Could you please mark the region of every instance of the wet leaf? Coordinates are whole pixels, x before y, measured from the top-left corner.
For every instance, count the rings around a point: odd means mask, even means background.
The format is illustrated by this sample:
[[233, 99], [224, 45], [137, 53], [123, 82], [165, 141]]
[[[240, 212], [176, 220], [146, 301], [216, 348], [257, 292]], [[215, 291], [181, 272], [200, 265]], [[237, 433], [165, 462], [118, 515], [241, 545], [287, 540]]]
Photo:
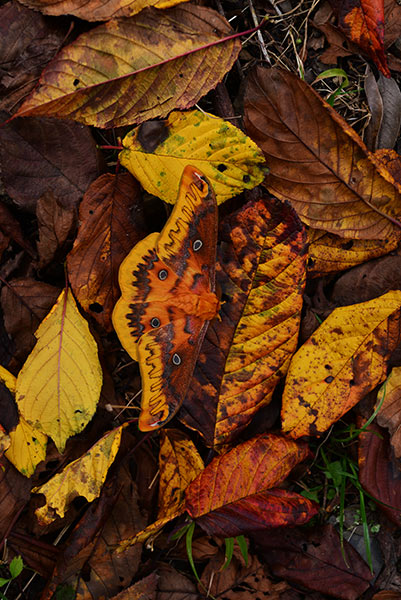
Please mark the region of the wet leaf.
[[38, 464], [45, 459], [47, 446], [47, 436], [40, 431], [33, 428], [20, 414], [20, 420], [14, 431], [9, 432], [11, 444], [5, 454], [8, 460], [26, 477], [31, 477], [35, 471]]
[[169, 430], [163, 429], [161, 432], [161, 439], [159, 457], [160, 478], [159, 485], [159, 502], [158, 519], [163, 519], [174, 514], [183, 508], [183, 498], [185, 490], [191, 482], [204, 468], [204, 464], [193, 442], [186, 436], [178, 430]]
[[400, 323], [401, 291], [391, 291], [382, 296], [367, 302], [336, 308], [302, 347], [297, 351], [292, 360], [288, 372], [283, 395], [282, 422], [282, 430], [295, 439], [305, 435], [320, 435], [366, 395], [370, 391], [385, 379], [388, 360], [400, 340]]
[[89, 330], [87, 323], [80, 314], [71, 293], [63, 291], [50, 312], [40, 325], [36, 333], [37, 343], [24, 365], [17, 378], [16, 399], [19, 410], [27, 422], [36, 430], [52, 437], [59, 451], [63, 452], [67, 439], [82, 430], [92, 418], [99, 398], [102, 381], [102, 373], [98, 358], [97, 346]]
[[351, 41], [359, 46], [363, 52], [369, 56], [380, 70], [387, 77], [392, 77], [388, 68], [384, 50], [384, 11], [383, 0], [336, 0], [331, 3], [338, 16], [338, 25], [351, 40]]
[[245, 189], [251, 189], [262, 182], [266, 171], [264, 156], [254, 142], [239, 129], [227, 121], [198, 110], [185, 112], [173, 111], [165, 121], [146, 122], [127, 134], [123, 141], [124, 148], [119, 155], [120, 161], [140, 182], [146, 190], [167, 202], [174, 203], [177, 197], [179, 183], [183, 169], [189, 164], [198, 169], [210, 180], [219, 203], [240, 193]]
[[367, 149], [355, 131], [309, 86], [295, 75], [289, 72], [259, 67], [248, 78], [245, 102], [245, 123], [247, 133], [264, 152], [270, 172], [265, 181], [269, 191], [280, 198], [289, 200], [305, 223], [314, 228], [324, 230], [347, 238], [385, 240], [400, 228], [401, 209], [399, 208], [401, 201], [399, 192], [394, 185], [394, 180]]
[[17, 116], [43, 115], [70, 118], [85, 124], [100, 127], [114, 127], [142, 122], [153, 118], [166, 116], [173, 108], [184, 109], [192, 106], [221, 80], [237, 58], [241, 45], [237, 39], [221, 43], [218, 42], [233, 33], [225, 19], [212, 9], [186, 4], [162, 11], [151, 8], [132, 18], [112, 20], [83, 34], [74, 42], [62, 50], [53, 62], [49, 64], [42, 74], [39, 85], [18, 111]]
[[39, 270], [50, 263], [55, 257], [58, 251], [62, 250], [64, 244], [71, 233], [75, 225], [75, 210], [70, 206], [63, 205], [51, 191], [43, 195], [38, 201], [36, 209], [36, 213], [38, 221], [39, 239], [37, 246], [39, 257]]
[[[139, 206], [140, 191], [137, 183], [127, 172], [117, 175], [105, 174], [100, 177], [89, 187], [80, 205], [78, 234], [73, 247], [67, 258], [67, 266], [70, 283], [76, 297], [83, 309], [90, 314], [108, 331], [112, 331], [111, 313], [120, 294], [118, 283], [118, 271], [121, 263], [133, 247], [144, 235], [141, 225], [142, 221], [142, 210]], [[134, 208], [135, 214], [131, 215]]]
[[36, 516], [42, 525], [50, 524], [58, 516], [63, 517], [73, 499], [82, 495], [89, 503], [98, 497], [110, 466], [113, 462], [119, 448], [122, 430], [125, 424], [105, 434], [97, 443], [93, 445], [87, 453], [64, 468], [62, 472], [56, 475], [43, 485], [32, 489], [32, 493], [44, 494], [46, 498], [46, 504], [35, 511]]
[[199, 431], [209, 446], [228, 443], [247, 425], [258, 409], [269, 403], [274, 389], [280, 379], [286, 372], [291, 357], [296, 348], [305, 276], [305, 235], [300, 223], [291, 207], [272, 198], [250, 203], [226, 219], [221, 228], [221, 244], [216, 274], [217, 282], [222, 291], [222, 299], [229, 298], [221, 307], [220, 318], [210, 323], [190, 388], [179, 416], [188, 426]]
[[[391, 437], [391, 444], [396, 458], [401, 458], [401, 367], [393, 367], [392, 371], [378, 392], [378, 397], [377, 406], [381, 403], [381, 406], [376, 418], [379, 425], [388, 429]], [[384, 393], [384, 399], [382, 403], [381, 402], [383, 398]]]
[[298, 444], [284, 438], [270, 434], [264, 434], [238, 445], [227, 453], [215, 458], [187, 488], [185, 507], [193, 519], [210, 535], [217, 535], [225, 537], [235, 536], [252, 531], [283, 525], [293, 525], [307, 522], [317, 511], [315, 505], [299, 495], [276, 487], [284, 480], [295, 465], [309, 456], [309, 451], [306, 445]]

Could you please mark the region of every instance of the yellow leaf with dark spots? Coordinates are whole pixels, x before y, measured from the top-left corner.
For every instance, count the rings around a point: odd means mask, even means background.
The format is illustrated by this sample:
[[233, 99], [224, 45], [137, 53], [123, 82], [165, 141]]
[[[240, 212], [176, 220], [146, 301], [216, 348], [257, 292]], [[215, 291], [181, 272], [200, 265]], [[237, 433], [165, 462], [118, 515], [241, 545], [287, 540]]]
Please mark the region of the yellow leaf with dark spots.
[[174, 203], [177, 197], [179, 183], [184, 167], [189, 164], [199, 169], [210, 181], [216, 194], [217, 203], [221, 203], [247, 189], [251, 189], [263, 181], [267, 171], [263, 154], [256, 144], [239, 129], [227, 121], [198, 110], [193, 110], [187, 112], [173, 111], [165, 121], [144, 123], [126, 135], [123, 141], [123, 149], [119, 155], [120, 162], [136, 177], [147, 191], [167, 202]]
[[367, 302], [336, 308], [292, 358], [287, 375], [283, 397], [282, 420], [282, 430], [295, 439], [305, 435], [320, 435], [380, 383], [386, 378], [387, 364], [392, 353], [399, 343], [401, 336], [400, 323], [401, 291], [395, 290]]
[[86, 321], [79, 312], [71, 292], [64, 290], [50, 312], [42, 322], [36, 332], [37, 342], [18, 375], [16, 387], [16, 400], [19, 411], [34, 430], [44, 433], [53, 439], [59, 451], [63, 452], [67, 438], [82, 431], [91, 419], [96, 409], [102, 384], [102, 373], [98, 357], [97, 345], [90, 332]]
[[6, 458], [26, 477], [31, 477], [35, 471], [38, 464], [45, 459], [46, 455], [47, 441], [47, 436], [40, 431], [34, 429], [20, 414], [20, 420], [15, 429], [9, 433], [10, 441], [10, 445], [5, 454]]
[[91, 502], [99, 496], [103, 484], [106, 478], [108, 470], [114, 460], [120, 445], [122, 430], [127, 425], [125, 424], [109, 432], [90, 448], [86, 454], [71, 463], [60, 473], [51, 478], [47, 483], [32, 489], [32, 493], [44, 494], [46, 498], [46, 503], [34, 512], [42, 525], [47, 525], [54, 521], [57, 515], [63, 517], [70, 504], [76, 497], [81, 496]]

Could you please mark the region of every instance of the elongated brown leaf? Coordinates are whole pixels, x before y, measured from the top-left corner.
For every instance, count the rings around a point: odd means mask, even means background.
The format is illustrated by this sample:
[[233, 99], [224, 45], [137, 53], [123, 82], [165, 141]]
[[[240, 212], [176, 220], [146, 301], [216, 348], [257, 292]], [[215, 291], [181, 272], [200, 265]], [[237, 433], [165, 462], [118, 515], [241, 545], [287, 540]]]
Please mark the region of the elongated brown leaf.
[[249, 422], [259, 408], [268, 404], [279, 380], [286, 372], [291, 356], [296, 348], [305, 275], [305, 234], [295, 213], [290, 206], [272, 198], [266, 198], [249, 204], [226, 220], [221, 230], [222, 241], [216, 277], [223, 294], [222, 299], [229, 298], [222, 306], [220, 313], [221, 320], [215, 319], [209, 326], [187, 398], [181, 413], [184, 422], [203, 436], [208, 445], [218, 445], [232, 440]]
[[[139, 187], [134, 178], [127, 173], [116, 175], [106, 174], [97, 179], [88, 189], [80, 206], [79, 215], [80, 226], [73, 248], [66, 259], [70, 283], [75, 295], [82, 307], [94, 317], [107, 331], [111, 331], [111, 313], [120, 293], [118, 285], [118, 270], [122, 261], [132, 248], [144, 235], [142, 228], [142, 212], [138, 207]], [[137, 205], [134, 224], [131, 214], [131, 209]]]
[[187, 488], [185, 508], [201, 527], [210, 535], [214, 534], [228, 537], [272, 527], [300, 524], [309, 520], [317, 511], [315, 505], [298, 494], [274, 487], [283, 481], [296, 464], [308, 457], [309, 451], [306, 445], [294, 443], [287, 439], [265, 433], [237, 446], [227, 453], [215, 458]]
[[62, 51], [43, 73], [38, 87], [18, 111], [17, 116], [42, 115], [64, 117], [99, 127], [112, 127], [143, 122], [152, 118], [165, 116], [174, 108], [186, 109], [192, 106], [221, 80], [237, 58], [241, 45], [237, 39], [202, 48], [230, 35], [232, 31], [225, 19], [212, 9], [186, 4], [163, 11], [148, 9], [131, 18], [110, 21], [84, 34]]
[[393, 184], [393, 179], [378, 163], [352, 128], [309, 86], [295, 75], [278, 69], [265, 69], [259, 66], [248, 79], [245, 103], [245, 121], [247, 132], [264, 152], [270, 172], [265, 181], [269, 190], [278, 197], [290, 200], [303, 221], [312, 227], [324, 230], [346, 238], [385, 239], [401, 226], [401, 196]]

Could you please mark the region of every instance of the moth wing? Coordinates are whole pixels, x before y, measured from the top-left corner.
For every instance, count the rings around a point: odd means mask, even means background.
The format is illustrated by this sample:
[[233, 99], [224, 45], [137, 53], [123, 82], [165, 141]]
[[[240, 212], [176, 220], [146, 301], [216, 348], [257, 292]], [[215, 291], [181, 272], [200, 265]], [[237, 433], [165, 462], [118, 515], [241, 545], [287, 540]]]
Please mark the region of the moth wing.
[[197, 317], [189, 316], [168, 323], [162, 327], [148, 332], [142, 336], [138, 344], [138, 352], [142, 383], [142, 390], [141, 413], [139, 419], [139, 430], [144, 431], [152, 431], [158, 429], [173, 417], [180, 407], [187, 393], [198, 355], [208, 324]]

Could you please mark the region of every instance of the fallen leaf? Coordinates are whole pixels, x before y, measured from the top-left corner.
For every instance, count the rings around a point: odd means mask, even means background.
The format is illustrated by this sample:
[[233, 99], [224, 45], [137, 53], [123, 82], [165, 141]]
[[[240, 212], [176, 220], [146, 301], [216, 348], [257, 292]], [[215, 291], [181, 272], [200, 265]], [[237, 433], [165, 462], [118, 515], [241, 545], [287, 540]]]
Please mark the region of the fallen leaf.
[[39, 257], [38, 267], [41, 269], [52, 261], [55, 257], [57, 252], [61, 250], [68, 237], [72, 232], [75, 225], [75, 211], [73, 207], [64, 205], [52, 192], [46, 192], [38, 201], [36, 208], [36, 214], [38, 222], [39, 236], [39, 240], [37, 246]]
[[391, 449], [387, 432], [375, 424], [372, 423], [359, 437], [358, 455], [359, 473], [359, 481], [364, 488], [373, 498], [378, 500], [377, 504], [377, 508], [385, 513], [387, 517], [399, 527], [401, 522], [401, 475], [398, 464], [391, 455]]
[[385, 379], [388, 360], [400, 340], [400, 323], [401, 291], [391, 291], [382, 296], [360, 304], [336, 308], [320, 326], [307, 342], [295, 353], [290, 364], [284, 388], [282, 414], [282, 430], [295, 439], [304, 435], [320, 435], [363, 398], [370, 391]]
[[401, 188], [401, 156], [391, 149], [384, 148], [376, 150], [373, 156], [377, 165], [385, 169], [386, 172], [392, 176], [394, 180], [394, 184], [400, 192]]
[[19, 470], [21, 474], [28, 478], [32, 476], [35, 471], [38, 464], [45, 459], [47, 446], [47, 436], [40, 431], [33, 428], [20, 414], [19, 422], [14, 430], [9, 433], [11, 444], [5, 455], [8, 460]]
[[387, 77], [391, 77], [387, 64], [386, 57], [384, 51], [384, 9], [383, 0], [336, 0], [332, 0], [331, 3], [338, 16], [338, 25], [352, 41], [359, 46], [361, 50], [373, 60], [380, 71]]
[[216, 446], [232, 441], [247, 424], [261, 407], [269, 404], [275, 387], [288, 368], [289, 360], [296, 349], [305, 277], [305, 235], [301, 224], [290, 206], [272, 198], [263, 198], [256, 202], [251, 202], [225, 220], [221, 227], [221, 246], [219, 251], [216, 280], [222, 292], [222, 300], [229, 299], [220, 309], [220, 319], [215, 319], [209, 325], [188, 394], [179, 416], [190, 428], [199, 431], [208, 446]]
[[0, 229], [4, 235], [12, 239], [32, 257], [35, 257], [35, 252], [29, 241], [23, 233], [18, 220], [13, 215], [10, 209], [2, 202], [0, 202]]
[[400, 233], [395, 232], [383, 240], [346, 240], [335, 235], [316, 229], [308, 229], [308, 236], [309, 244], [308, 253], [309, 257], [307, 263], [308, 274], [314, 276], [320, 276], [345, 270], [370, 260], [384, 255], [396, 249], [400, 240]]
[[118, 594], [112, 597], [112, 600], [153, 600], [157, 597], [160, 597], [157, 591], [157, 586], [159, 578], [158, 574], [154, 572], [130, 586]]
[[393, 185], [393, 179], [378, 163], [352, 128], [306, 83], [290, 72], [259, 67], [248, 78], [245, 100], [245, 125], [248, 134], [264, 152], [270, 172], [265, 181], [270, 192], [282, 199], [288, 199], [297, 211], [301, 219], [310, 226], [353, 239], [386, 239], [401, 227], [400, 193]]
[[47, 314], [56, 301], [60, 293], [59, 289], [46, 283], [30, 278], [20, 278], [9, 281], [7, 285], [2, 288], [1, 293], [1, 304], [4, 316], [5, 327], [9, 335], [14, 339], [16, 347], [16, 351], [14, 355], [18, 360], [25, 360], [27, 356], [36, 343], [35, 332], [41, 321]]
[[158, 585], [158, 591], [157, 600], [200, 600], [200, 596], [197, 591], [196, 587], [192, 580], [173, 568], [169, 563], [159, 563], [157, 566], [157, 572], [160, 577]]
[[167, 202], [174, 203], [177, 197], [180, 178], [184, 167], [189, 164], [198, 169], [210, 180], [216, 195], [217, 202], [221, 203], [247, 189], [251, 189], [262, 182], [266, 172], [264, 156], [254, 142], [239, 129], [227, 121], [199, 110], [185, 112], [173, 111], [165, 121], [153, 122], [146, 122], [127, 134], [122, 143], [124, 148], [119, 155], [120, 162], [136, 177], [147, 191]]
[[20, 474], [8, 461], [2, 458], [0, 464], [0, 539], [3, 540], [8, 537], [13, 525], [23, 509], [28, 502], [30, 494], [31, 482]]
[[83, 430], [91, 419], [96, 409], [102, 383], [102, 373], [98, 358], [97, 344], [90, 333], [88, 325], [79, 312], [71, 292], [63, 290], [50, 312], [40, 325], [36, 333], [37, 343], [18, 375], [16, 391], [16, 400], [20, 413], [33, 428], [52, 437], [61, 454], [69, 437]]
[[131, 18], [112, 20], [89, 31], [61, 51], [42, 73], [39, 85], [14, 116], [46, 115], [71, 118], [85, 124], [100, 127], [115, 127], [142, 122], [153, 118], [166, 116], [173, 108], [184, 109], [192, 106], [219, 82], [234, 63], [241, 48], [241, 43], [235, 39], [220, 44], [221, 39], [232, 34], [232, 30], [225, 19], [212, 9], [190, 4], [180, 6], [162, 11], [151, 8]]
[[263, 553], [263, 559], [269, 566], [274, 575], [284, 579], [290, 583], [308, 590], [330, 595], [339, 600], [358, 600], [369, 587], [372, 576], [367, 565], [353, 547], [344, 539], [343, 544], [347, 562], [344, 561], [339, 534], [331, 525], [320, 525], [311, 529], [285, 528], [269, 532], [269, 536], [263, 532], [252, 535], [253, 539]]
[[120, 444], [122, 429], [126, 426], [123, 425], [107, 433], [83, 456], [67, 465], [62, 472], [56, 475], [43, 485], [32, 489], [32, 493], [44, 494], [46, 498], [46, 503], [35, 511], [38, 520], [41, 525], [47, 525], [54, 521], [57, 515], [62, 518], [74, 498], [82, 495], [89, 503], [99, 496], [103, 484], [106, 478], [108, 470], [115, 458]]
[[67, 266], [70, 284], [77, 299], [84, 310], [93, 316], [99, 324], [108, 331], [112, 331], [111, 314], [120, 293], [118, 283], [118, 271], [121, 263], [133, 247], [145, 235], [142, 226], [142, 209], [139, 203], [140, 195], [139, 186], [129, 173], [116, 174], [105, 174], [96, 179], [85, 193], [79, 209], [79, 228], [74, 245], [67, 258]]
[[395, 145], [399, 135], [401, 120], [401, 92], [396, 81], [392, 78], [388, 79], [380, 73], [377, 82], [371, 71], [366, 78], [364, 85], [371, 114], [371, 118], [364, 133], [364, 140], [369, 150], [375, 151], [378, 148], [388, 148], [392, 149]]
[[263, 434], [239, 445], [228, 452], [213, 459], [188, 487], [185, 494], [185, 507], [190, 515], [208, 534], [226, 537], [236, 536], [271, 527], [300, 524], [309, 521], [317, 512], [316, 505], [298, 494], [275, 487], [285, 479], [294, 466], [309, 457], [309, 450], [305, 444], [298, 444], [282, 437], [271, 434]]
[[385, 48], [389, 48], [401, 35], [401, 6], [399, 5], [397, 0], [384, 0], [384, 13], [385, 19], [384, 42]]
[[185, 490], [191, 482], [204, 468], [204, 464], [193, 442], [186, 436], [178, 430], [168, 429], [163, 429], [161, 432], [161, 438], [159, 456], [160, 479], [159, 484], [158, 520], [172, 515], [183, 509], [183, 498]]
[[0, 128], [0, 159], [2, 171], [2, 179], [7, 192], [18, 207], [35, 213], [37, 201], [47, 192], [53, 192], [65, 206], [76, 207], [90, 183], [95, 179], [98, 173], [98, 163], [95, 143], [88, 128], [84, 128], [78, 124], [54, 119], [19, 119]]
[[381, 406], [376, 418], [377, 422], [381, 427], [385, 427], [389, 431], [391, 438], [391, 444], [396, 458], [401, 458], [401, 367], [393, 367], [392, 371], [380, 389], [378, 395], [377, 407], [381, 402]]

